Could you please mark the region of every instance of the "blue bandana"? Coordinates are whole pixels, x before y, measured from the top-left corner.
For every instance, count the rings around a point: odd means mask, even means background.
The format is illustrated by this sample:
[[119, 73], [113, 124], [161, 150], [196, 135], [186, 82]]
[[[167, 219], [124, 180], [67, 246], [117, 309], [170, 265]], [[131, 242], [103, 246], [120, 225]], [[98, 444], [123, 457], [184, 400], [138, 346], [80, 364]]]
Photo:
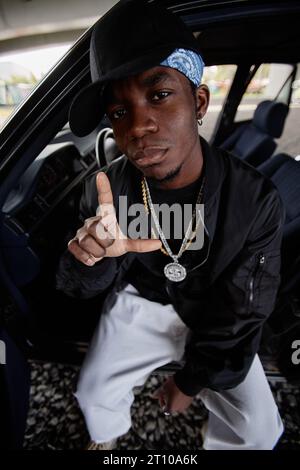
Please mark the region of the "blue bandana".
[[181, 48], [179, 49], [175, 49], [164, 61], [160, 63], [161, 66], [165, 66], [170, 67], [176, 69], [183, 74], [198, 87], [200, 85], [203, 73], [204, 63], [201, 56], [195, 52], [191, 50]]

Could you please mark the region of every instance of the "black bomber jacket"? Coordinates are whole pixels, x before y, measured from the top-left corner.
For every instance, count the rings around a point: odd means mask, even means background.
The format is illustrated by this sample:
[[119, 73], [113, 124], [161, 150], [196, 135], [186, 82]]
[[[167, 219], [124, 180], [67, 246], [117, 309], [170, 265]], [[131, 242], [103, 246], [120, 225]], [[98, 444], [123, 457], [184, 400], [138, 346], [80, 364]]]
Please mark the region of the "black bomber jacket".
[[[200, 138], [205, 164], [205, 184], [203, 196], [204, 219], [208, 235], [208, 245], [205, 257], [189, 267], [189, 271], [197, 272], [197, 276], [174, 283], [166, 279], [166, 289], [178, 314], [192, 331], [186, 347], [183, 366], [174, 376], [175, 382], [181, 391], [193, 397], [203, 388], [210, 388], [216, 391], [233, 388], [244, 380], [258, 350], [263, 324], [273, 311], [280, 282], [280, 250], [282, 238], [282, 230], [285, 214], [281, 200], [273, 183], [249, 165], [230, 154], [210, 146], [204, 139]], [[61, 258], [57, 274], [57, 288], [74, 297], [89, 298], [107, 290], [106, 302], [113, 304], [117, 293], [128, 283], [123, 279], [135, 257], [136, 253], [128, 253], [118, 258], [105, 258], [91, 267], [81, 264], [67, 250]], [[124, 155], [103, 168], [110, 180], [117, 216], [119, 195], [127, 195], [130, 202], [131, 189], [141, 174]], [[80, 205], [81, 221], [94, 216], [98, 205], [95, 174], [87, 177]]]

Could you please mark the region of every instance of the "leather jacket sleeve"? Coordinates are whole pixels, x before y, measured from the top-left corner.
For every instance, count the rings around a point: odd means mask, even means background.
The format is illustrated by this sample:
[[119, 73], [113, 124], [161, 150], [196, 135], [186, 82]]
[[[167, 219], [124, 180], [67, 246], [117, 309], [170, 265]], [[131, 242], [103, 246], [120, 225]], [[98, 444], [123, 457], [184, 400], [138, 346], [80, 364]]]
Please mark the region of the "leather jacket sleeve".
[[183, 368], [175, 374], [174, 379], [179, 389], [187, 395], [194, 396], [203, 388], [209, 388], [217, 391], [236, 387], [245, 379], [259, 346], [263, 324], [274, 309], [276, 297], [280, 282], [280, 250], [282, 238], [282, 227], [285, 215], [282, 203], [276, 190], [268, 195], [261, 207], [250, 231], [245, 245], [242, 251], [226, 268], [218, 279], [213, 284], [198, 307], [201, 312], [201, 322], [193, 330], [190, 341], [186, 344], [185, 363]]

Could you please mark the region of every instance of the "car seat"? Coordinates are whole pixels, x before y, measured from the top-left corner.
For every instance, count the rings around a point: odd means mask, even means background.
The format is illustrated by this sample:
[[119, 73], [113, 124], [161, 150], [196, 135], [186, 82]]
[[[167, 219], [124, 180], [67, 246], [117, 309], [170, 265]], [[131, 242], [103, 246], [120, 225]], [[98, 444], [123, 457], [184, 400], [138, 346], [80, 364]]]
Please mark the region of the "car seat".
[[254, 166], [258, 166], [268, 159], [273, 153], [277, 144], [273, 139], [281, 136], [289, 109], [287, 105], [281, 102], [267, 100], [260, 103], [256, 109], [252, 121], [246, 123], [239, 126], [219, 147], [230, 152], [245, 161]]

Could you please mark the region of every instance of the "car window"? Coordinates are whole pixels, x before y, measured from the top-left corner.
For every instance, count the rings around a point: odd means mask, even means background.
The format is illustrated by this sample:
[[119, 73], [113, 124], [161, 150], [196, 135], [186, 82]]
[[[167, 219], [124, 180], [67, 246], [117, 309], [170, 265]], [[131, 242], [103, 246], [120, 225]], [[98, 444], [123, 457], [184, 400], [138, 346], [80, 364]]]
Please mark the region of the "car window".
[[14, 53], [0, 55], [0, 130], [4, 123], [17, 107], [21, 104], [34, 88], [43, 78], [57, 61], [66, 53], [70, 46], [68, 43], [64, 45], [56, 46], [31, 50], [21, 51]]
[[205, 67], [202, 82], [208, 85], [210, 92], [210, 102], [207, 113], [204, 117], [202, 126], [199, 130], [202, 136], [209, 141], [211, 137], [221, 111], [222, 107], [232, 83], [236, 70], [236, 65], [229, 65], [217, 65]]
[[[283, 86], [293, 70], [293, 66], [288, 64], [261, 64], [248, 86], [238, 107], [234, 122], [238, 122], [252, 119], [256, 108], [259, 103], [265, 100], [274, 100], [280, 92]], [[286, 101], [283, 97], [279, 100]]]
[[[250, 83], [239, 105], [234, 122], [242, 122], [252, 119], [255, 111], [258, 104], [265, 100], [275, 100], [287, 103], [290, 90], [290, 86], [284, 86], [290, 77], [293, 70], [293, 65], [287, 64], [262, 64], [258, 69]], [[300, 136], [298, 131], [300, 118], [300, 67], [298, 65], [295, 79], [291, 85], [292, 89], [291, 101], [289, 107], [289, 112], [285, 122], [282, 134], [279, 139], [275, 139], [276, 145], [276, 153], [284, 152], [292, 156], [300, 155]]]
[[300, 63], [297, 66], [297, 72], [294, 80], [292, 84], [292, 89], [291, 100], [289, 108], [289, 112], [287, 117], [285, 123], [284, 129], [281, 137], [277, 141], [277, 148], [276, 153], [283, 152], [287, 153], [295, 157], [295, 156], [300, 155], [300, 135], [299, 131], [300, 115]]

